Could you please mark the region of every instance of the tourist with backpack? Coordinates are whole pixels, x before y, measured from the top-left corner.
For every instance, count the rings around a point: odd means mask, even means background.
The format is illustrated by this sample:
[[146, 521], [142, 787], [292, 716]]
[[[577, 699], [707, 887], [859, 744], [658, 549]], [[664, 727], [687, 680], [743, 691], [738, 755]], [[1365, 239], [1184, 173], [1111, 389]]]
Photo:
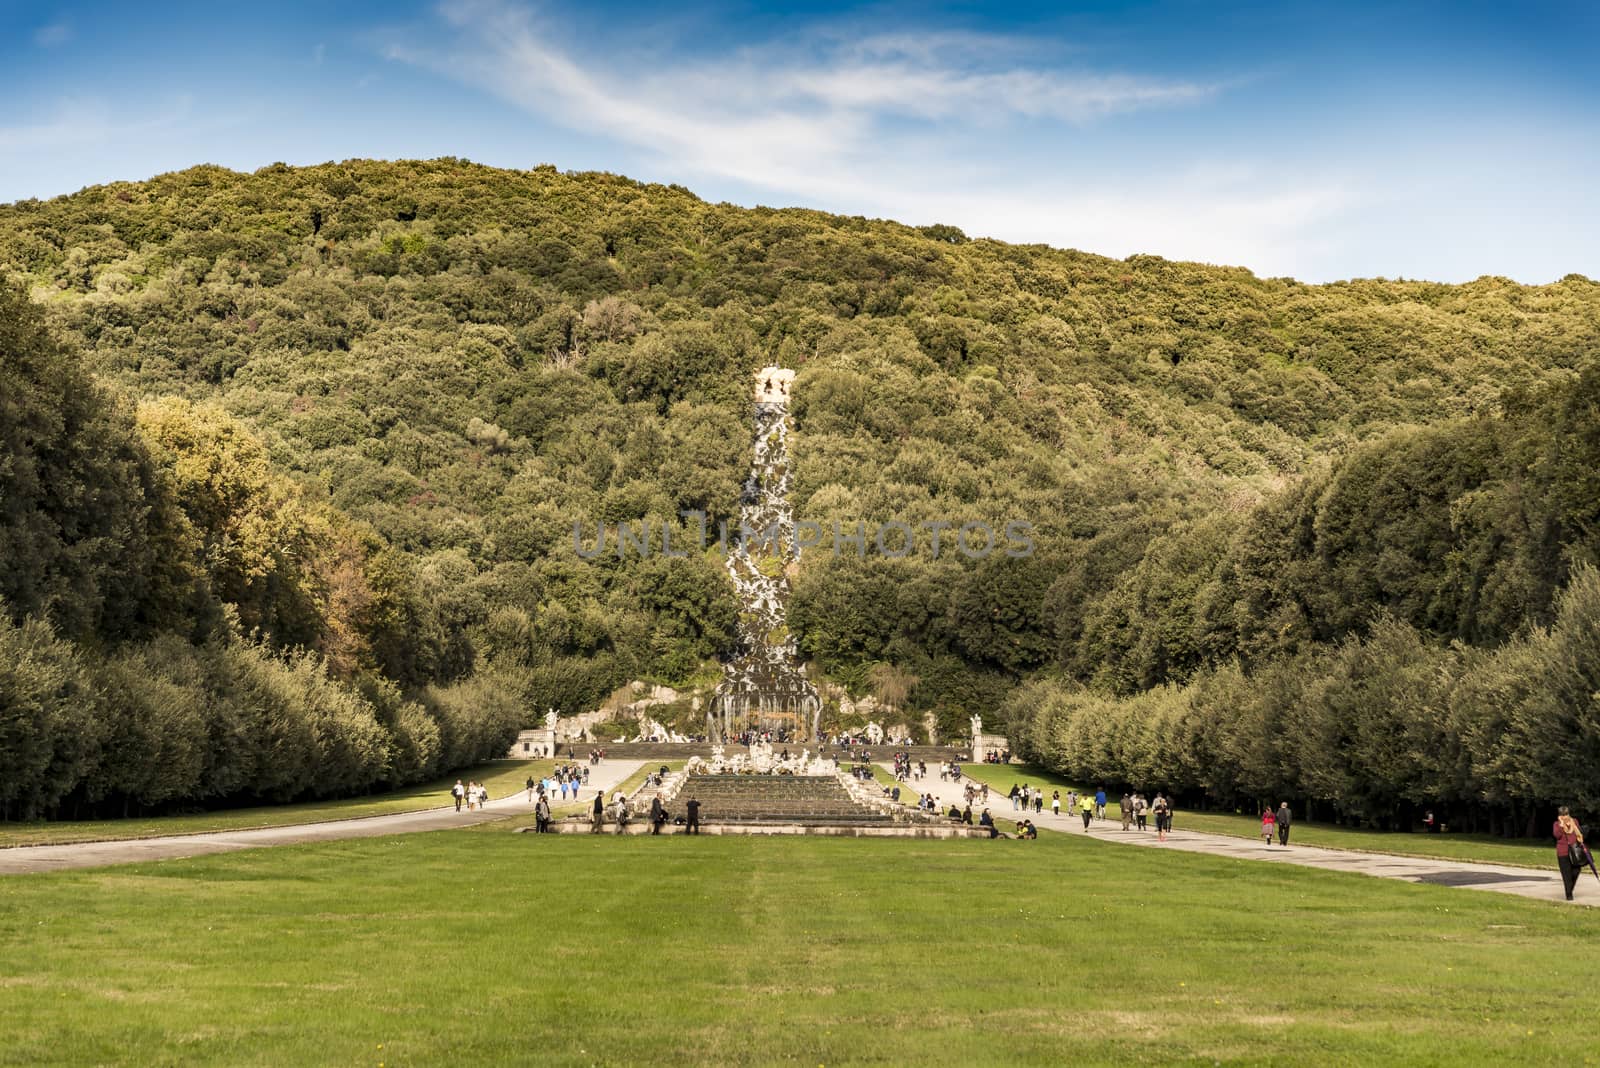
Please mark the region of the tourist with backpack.
[[1552, 831], [1556, 846], [1556, 851], [1566, 899], [1573, 900], [1576, 882], [1584, 867], [1592, 865], [1581, 828], [1572, 816], [1567, 806], [1560, 806]]

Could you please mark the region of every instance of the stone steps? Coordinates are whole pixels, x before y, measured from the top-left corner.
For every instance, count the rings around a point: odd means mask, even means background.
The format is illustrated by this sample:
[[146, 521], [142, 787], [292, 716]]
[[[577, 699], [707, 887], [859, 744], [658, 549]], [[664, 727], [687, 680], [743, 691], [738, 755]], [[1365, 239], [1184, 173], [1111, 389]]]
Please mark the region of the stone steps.
[[835, 777], [828, 776], [692, 775], [683, 785], [669, 809], [675, 816], [684, 813], [688, 798], [699, 800], [701, 822], [844, 824], [876, 824], [894, 822], [889, 814], [872, 809], [858, 802]]

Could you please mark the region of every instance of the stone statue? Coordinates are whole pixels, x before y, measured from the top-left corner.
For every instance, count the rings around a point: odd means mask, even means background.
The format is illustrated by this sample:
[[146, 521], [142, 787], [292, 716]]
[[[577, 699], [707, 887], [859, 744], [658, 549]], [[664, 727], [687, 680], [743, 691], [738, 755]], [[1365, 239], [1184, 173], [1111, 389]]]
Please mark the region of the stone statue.
[[547, 730], [555, 730], [558, 718], [558, 714], [553, 708], [547, 711], [545, 718], [545, 726]]
[[971, 733], [975, 743], [981, 737], [982, 731], [982, 724], [981, 715], [975, 714], [970, 718]]
[[867, 724], [865, 730], [865, 734], [868, 742], [874, 745], [881, 745], [884, 738], [884, 733], [882, 727], [874, 721]]

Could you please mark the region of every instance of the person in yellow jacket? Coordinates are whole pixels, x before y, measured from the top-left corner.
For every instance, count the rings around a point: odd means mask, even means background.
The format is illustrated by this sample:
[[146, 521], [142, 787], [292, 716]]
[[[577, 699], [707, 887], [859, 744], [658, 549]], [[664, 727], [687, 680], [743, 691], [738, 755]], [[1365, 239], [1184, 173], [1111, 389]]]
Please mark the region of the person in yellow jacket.
[[1079, 801], [1079, 807], [1083, 822], [1085, 832], [1089, 831], [1090, 823], [1093, 817], [1094, 805], [1094, 800], [1092, 795], [1085, 794]]

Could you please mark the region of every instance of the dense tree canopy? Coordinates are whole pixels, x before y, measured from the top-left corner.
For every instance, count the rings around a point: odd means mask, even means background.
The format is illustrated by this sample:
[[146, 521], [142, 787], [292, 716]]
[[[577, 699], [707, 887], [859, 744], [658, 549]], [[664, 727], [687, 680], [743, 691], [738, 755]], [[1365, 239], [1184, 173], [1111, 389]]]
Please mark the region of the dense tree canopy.
[[[339, 727], [316, 757], [372, 770], [378, 748], [415, 771], [496, 739], [462, 718], [501, 700], [511, 722], [545, 708], [590, 709], [627, 679], [704, 682], [729, 642], [738, 610], [714, 548], [671, 559], [576, 554], [572, 530], [627, 524], [693, 542], [692, 510], [734, 521], [749, 454], [748, 375], [767, 362], [794, 366], [793, 498], [797, 514], [829, 530], [796, 575], [792, 621], [804, 656], [857, 693], [887, 688], [911, 724], [928, 711], [951, 733], [974, 711], [1010, 710], [1018, 735], [1037, 736], [1042, 710], [1127, 700], [1139, 720], [1192, 717], [1206, 696], [1248, 690], [1247, 710], [1321, 679], [1324, 740], [1344, 748], [1359, 718], [1420, 699], [1435, 677], [1349, 683], [1404, 646], [1471, 691], [1492, 657], [1507, 680], [1559, 631], [1563, 590], [1599, 537], [1600, 286], [1576, 275], [1540, 288], [1487, 277], [1462, 286], [1371, 280], [1313, 286], [1228, 268], [969, 240], [958, 231], [792, 210], [741, 209], [609, 175], [500, 170], [441, 160], [269, 168], [247, 175], [209, 166], [0, 208], [0, 270], [22, 288], [0, 296], [0, 544], [9, 641], [52, 650], [123, 710], [159, 704], [177, 722], [201, 722], [156, 690], [268, 693]], [[172, 752], [214, 795], [295, 793], [202, 747]], [[1028, 523], [1032, 555], [975, 559], [949, 549], [962, 523]], [[200, 797], [195, 786], [147, 783], [107, 762], [80, 797]], [[1551, 799], [1556, 784], [1454, 778], [1483, 805]], [[891, 520], [914, 528], [917, 551], [896, 560], [877, 554], [870, 531]], [[1408, 801], [1367, 767], [1338, 781], [1381, 780], [1351, 811]], [[107, 710], [119, 747], [157, 734]], [[1237, 774], [1217, 796], [1301, 781]], [[867, 528], [865, 559], [831, 535]], [[1299, 767], [1289, 756], [1252, 753], [1253, 767]], [[364, 715], [385, 731], [383, 747], [351, 726]], [[1072, 767], [1066, 750], [1039, 742], [1033, 751]], [[934, 557], [928, 524], [950, 524]], [[1144, 762], [1133, 731], [1116, 744]]]

